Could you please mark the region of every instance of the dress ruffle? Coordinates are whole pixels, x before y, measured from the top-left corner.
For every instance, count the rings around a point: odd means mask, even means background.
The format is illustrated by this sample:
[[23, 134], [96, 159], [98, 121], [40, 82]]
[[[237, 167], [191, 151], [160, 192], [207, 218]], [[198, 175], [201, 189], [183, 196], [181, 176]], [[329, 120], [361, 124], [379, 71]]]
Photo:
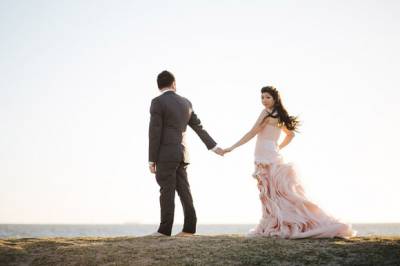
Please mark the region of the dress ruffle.
[[248, 236], [274, 236], [282, 238], [326, 238], [337, 237], [348, 238], [356, 235], [356, 232], [352, 230], [351, 225], [342, 222], [327, 214], [315, 204], [306, 197], [303, 187], [292, 164], [283, 163], [282, 161], [266, 162], [257, 161], [255, 165], [255, 171], [252, 176], [257, 180], [257, 185], [260, 192], [259, 196], [262, 204], [262, 217], [256, 227], [249, 232]]

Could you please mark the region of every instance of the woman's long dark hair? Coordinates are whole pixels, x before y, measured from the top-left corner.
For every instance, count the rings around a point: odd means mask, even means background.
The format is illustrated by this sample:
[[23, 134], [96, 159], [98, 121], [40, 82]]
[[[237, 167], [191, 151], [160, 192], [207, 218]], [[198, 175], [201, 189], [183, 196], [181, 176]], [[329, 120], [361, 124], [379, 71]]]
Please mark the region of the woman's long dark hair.
[[275, 87], [271, 86], [266, 86], [261, 89], [261, 93], [267, 93], [271, 95], [274, 101], [273, 111], [269, 114], [262, 120], [261, 124], [269, 117], [278, 118], [278, 123], [282, 125], [285, 125], [288, 130], [290, 130], [297, 131], [299, 124], [300, 126], [300, 121], [299, 121], [297, 116], [290, 116], [285, 108], [282, 103], [280, 95], [278, 91]]

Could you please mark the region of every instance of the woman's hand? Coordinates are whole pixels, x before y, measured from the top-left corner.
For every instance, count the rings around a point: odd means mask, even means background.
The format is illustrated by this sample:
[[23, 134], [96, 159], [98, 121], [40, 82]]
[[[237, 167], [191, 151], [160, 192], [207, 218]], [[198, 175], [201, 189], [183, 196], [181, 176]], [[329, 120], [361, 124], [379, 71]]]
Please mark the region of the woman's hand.
[[233, 151], [234, 148], [230, 147], [228, 148], [223, 149], [224, 153], [224, 154], [229, 152]]

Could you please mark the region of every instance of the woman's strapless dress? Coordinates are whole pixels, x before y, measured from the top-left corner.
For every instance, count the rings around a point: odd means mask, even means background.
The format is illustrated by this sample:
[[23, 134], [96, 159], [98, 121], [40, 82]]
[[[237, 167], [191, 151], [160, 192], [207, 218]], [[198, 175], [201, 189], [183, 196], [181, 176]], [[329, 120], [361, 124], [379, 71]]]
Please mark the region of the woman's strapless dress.
[[302, 185], [292, 164], [285, 163], [278, 149], [277, 145], [282, 129], [274, 125], [267, 124], [257, 136], [257, 140], [255, 150], [255, 171], [253, 176], [257, 181], [262, 208], [262, 217], [257, 226], [249, 232], [247, 236], [274, 236], [284, 238], [328, 238], [335, 237], [348, 238], [356, 235], [356, 232], [352, 230], [351, 225], [341, 222], [335, 218], [327, 214], [314, 203], [307, 199]]

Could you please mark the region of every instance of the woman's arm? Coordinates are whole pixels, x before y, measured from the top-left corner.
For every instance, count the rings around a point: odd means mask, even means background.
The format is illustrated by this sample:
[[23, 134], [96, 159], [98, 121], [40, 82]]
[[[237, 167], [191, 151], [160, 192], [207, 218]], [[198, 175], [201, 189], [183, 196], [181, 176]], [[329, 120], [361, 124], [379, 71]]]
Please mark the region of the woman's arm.
[[256, 122], [253, 126], [240, 140], [230, 147], [225, 149], [224, 150], [225, 154], [227, 152], [229, 152], [242, 145], [246, 143], [252, 139], [255, 135], [260, 132], [261, 129], [265, 126], [268, 121], [268, 119], [267, 119], [261, 124], [262, 121], [267, 114], [265, 110], [263, 110], [259, 116]]
[[280, 145], [278, 146], [279, 150], [280, 150], [286, 146], [291, 142], [295, 135], [294, 131], [289, 130], [285, 127], [287, 126], [283, 126], [282, 130], [283, 130], [286, 135], [286, 136]]

